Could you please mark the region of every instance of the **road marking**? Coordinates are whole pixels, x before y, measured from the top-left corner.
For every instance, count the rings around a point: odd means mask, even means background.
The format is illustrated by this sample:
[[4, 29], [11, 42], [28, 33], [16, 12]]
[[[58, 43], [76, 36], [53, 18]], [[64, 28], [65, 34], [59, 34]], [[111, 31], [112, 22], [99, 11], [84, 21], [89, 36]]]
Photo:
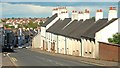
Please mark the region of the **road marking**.
[[61, 65], [62, 67], [63, 64], [55, 62], [55, 64]]
[[7, 53], [6, 55], [8, 56], [8, 55], [12, 53]]
[[[9, 55], [10, 54], [7, 55], [11, 62], [16, 66], [17, 66], [16, 68], [19, 68], [19, 66], [18, 66], [17, 65]], [[15, 60], [15, 59], [14, 58], [14, 60]]]
[[61, 65], [62, 67], [63, 64], [56, 62], [52, 60], [48, 59], [48, 61], [54, 63], [58, 65]]
[[17, 61], [17, 59], [13, 57], [11, 58], [13, 61]]
[[49, 62], [53, 62], [53, 61], [48, 59]]

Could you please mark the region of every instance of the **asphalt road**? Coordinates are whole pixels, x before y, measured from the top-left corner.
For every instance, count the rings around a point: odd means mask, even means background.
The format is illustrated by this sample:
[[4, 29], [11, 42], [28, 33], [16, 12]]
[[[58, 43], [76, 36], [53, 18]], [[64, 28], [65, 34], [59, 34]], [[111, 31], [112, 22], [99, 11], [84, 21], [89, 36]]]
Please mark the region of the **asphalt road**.
[[13, 63], [17, 66], [84, 66], [88, 67], [91, 66], [95, 66], [93, 65], [92, 65], [80, 62], [71, 60], [69, 59], [62, 58], [50, 55], [45, 54], [32, 51], [31, 51], [27, 49], [19, 49], [15, 50], [15, 53], [13, 53], [9, 54], [9, 56], [12, 60]]

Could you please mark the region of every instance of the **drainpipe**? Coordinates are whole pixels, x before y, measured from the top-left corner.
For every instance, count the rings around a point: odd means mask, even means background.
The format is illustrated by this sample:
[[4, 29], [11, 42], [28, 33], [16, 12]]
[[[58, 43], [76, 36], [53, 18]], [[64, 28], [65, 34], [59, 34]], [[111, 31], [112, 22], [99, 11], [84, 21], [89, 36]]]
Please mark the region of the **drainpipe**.
[[65, 54], [67, 54], [67, 45], [66, 36], [65, 39]]
[[57, 36], [57, 53], [59, 53], [58, 46], [58, 40], [59, 42], [58, 38], [58, 34]]
[[81, 47], [81, 58], [82, 56], [82, 39], [80, 39]]
[[51, 51], [52, 47], [53, 43], [52, 45], [53, 42], [52, 37], [52, 33], [49, 35], [51, 35], [50, 38], [51, 36], [50, 42], [51, 40], [50, 45], [51, 43], [50, 48], [51, 46], [50, 50], [52, 53], [52, 49]]

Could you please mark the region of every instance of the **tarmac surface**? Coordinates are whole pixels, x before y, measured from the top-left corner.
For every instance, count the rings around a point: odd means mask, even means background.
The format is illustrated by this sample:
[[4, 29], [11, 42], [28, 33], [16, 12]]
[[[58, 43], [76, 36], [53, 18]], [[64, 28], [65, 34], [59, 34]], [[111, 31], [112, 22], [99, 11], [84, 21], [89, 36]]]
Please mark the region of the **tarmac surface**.
[[118, 63], [116, 62], [106, 61], [93, 59], [80, 57], [71, 56], [60, 54], [51, 53], [44, 51], [39, 50], [41, 49], [15, 49], [15, 52], [9, 53], [8, 53], [4, 56], [3, 54], [2, 57], [2, 64], [3, 68], [16, 68], [14, 67], [18, 68], [16, 67], [21, 68], [44, 68], [48, 67], [48, 68], [52, 67], [50, 68], [119, 68], [118, 65]]

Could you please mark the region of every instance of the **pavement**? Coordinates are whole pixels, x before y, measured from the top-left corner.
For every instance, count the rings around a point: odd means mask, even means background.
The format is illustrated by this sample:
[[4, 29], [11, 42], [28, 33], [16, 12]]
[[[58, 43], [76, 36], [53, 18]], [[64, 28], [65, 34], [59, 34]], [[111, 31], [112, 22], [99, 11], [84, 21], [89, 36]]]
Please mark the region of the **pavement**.
[[87, 58], [83, 57], [79, 57], [67, 55], [59, 54], [52, 53], [45, 51], [43, 51], [39, 49], [29, 49], [32, 51], [36, 51], [37, 52], [46, 54], [59, 57], [65, 58], [78, 61], [81, 62], [89, 64], [91, 64], [99, 66], [104, 66], [110, 68], [118, 68], [119, 67], [120, 68], [119, 64], [120, 66], [120, 63], [111, 61], [100, 60], [96, 59]]

